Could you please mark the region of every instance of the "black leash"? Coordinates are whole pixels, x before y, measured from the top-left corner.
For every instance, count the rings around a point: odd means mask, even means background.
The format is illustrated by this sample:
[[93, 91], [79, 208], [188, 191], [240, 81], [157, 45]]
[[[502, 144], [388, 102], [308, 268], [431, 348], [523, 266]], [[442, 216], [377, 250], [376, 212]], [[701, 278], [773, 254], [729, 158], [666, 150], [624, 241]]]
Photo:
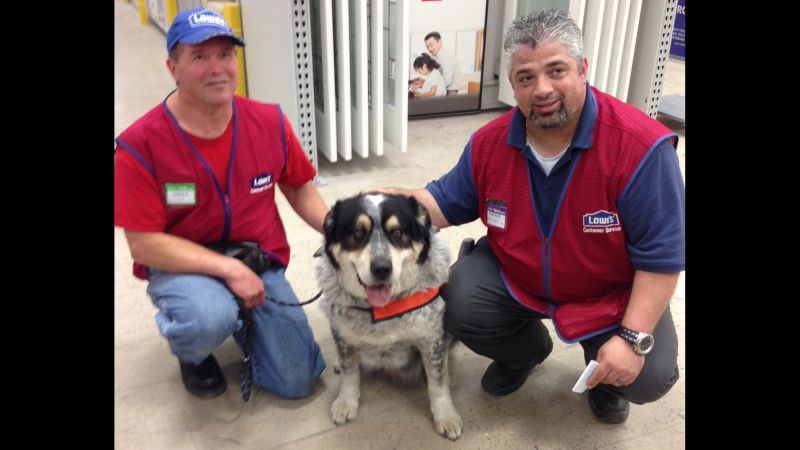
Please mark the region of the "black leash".
[[252, 380], [251, 357], [252, 345], [250, 337], [252, 325], [253, 325], [252, 312], [244, 307], [237, 297], [237, 300], [240, 304], [239, 317], [243, 323], [242, 364], [240, 370], [240, 386], [243, 400], [247, 402], [250, 397], [252, 386]]
[[322, 294], [322, 289], [310, 299], [306, 301], [295, 304], [283, 302], [265, 295], [265, 300], [270, 300], [275, 303], [287, 306], [296, 307], [301, 307], [311, 303], [318, 299]]
[[[266, 257], [255, 242], [232, 243], [228, 242], [217, 242], [204, 245], [208, 248], [224, 255], [238, 259], [258, 275], [269, 268], [274, 262]], [[236, 296], [239, 307], [239, 318], [243, 321], [242, 336], [242, 349], [243, 353], [240, 374], [240, 385], [243, 399], [246, 403], [250, 398], [252, 387], [252, 364], [251, 360], [252, 352], [251, 332], [253, 325], [252, 311], [246, 308], [241, 300]], [[270, 300], [281, 305], [295, 307], [301, 307], [317, 300], [323, 294], [321, 290], [309, 300], [295, 304], [283, 302], [265, 295], [265, 300]], [[320, 257], [322, 248], [314, 254]]]
[[[240, 386], [243, 400], [246, 402], [249, 400], [252, 388], [252, 380], [251, 359], [252, 343], [250, 337], [253, 324], [252, 311], [244, 307], [243, 303], [237, 298], [239, 305], [239, 318], [243, 321], [242, 351], [243, 349], [242, 362], [240, 373]], [[283, 302], [265, 295], [266, 299], [282, 305], [296, 307], [301, 307], [317, 300], [323, 294], [321, 290], [310, 299], [300, 303], [294, 304]]]

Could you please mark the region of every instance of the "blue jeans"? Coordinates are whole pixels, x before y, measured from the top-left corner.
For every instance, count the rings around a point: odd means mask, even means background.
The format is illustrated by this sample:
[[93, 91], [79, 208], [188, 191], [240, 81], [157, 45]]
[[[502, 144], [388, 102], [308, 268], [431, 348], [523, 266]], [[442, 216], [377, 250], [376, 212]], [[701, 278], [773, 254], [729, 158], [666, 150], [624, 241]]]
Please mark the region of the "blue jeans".
[[[241, 348], [242, 321], [238, 317], [239, 307], [233, 295], [222, 282], [209, 276], [194, 274], [172, 274], [151, 269], [147, 291], [159, 311], [155, 317], [160, 332], [168, 341], [172, 351], [182, 362], [200, 363], [232, 334]], [[269, 300], [252, 310], [253, 324], [251, 330], [253, 382], [281, 397], [296, 398], [309, 396], [315, 382], [325, 367], [325, 362], [302, 308], [280, 305]], [[261, 274], [267, 296], [284, 302], [299, 303], [297, 298], [284, 276], [285, 268], [274, 266]]]

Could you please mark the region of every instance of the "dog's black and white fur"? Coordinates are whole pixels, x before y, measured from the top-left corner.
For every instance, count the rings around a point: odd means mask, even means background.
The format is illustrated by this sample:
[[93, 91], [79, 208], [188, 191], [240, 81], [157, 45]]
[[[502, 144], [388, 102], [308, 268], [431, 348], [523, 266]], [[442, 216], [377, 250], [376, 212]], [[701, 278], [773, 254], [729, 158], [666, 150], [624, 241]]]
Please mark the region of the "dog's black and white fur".
[[325, 218], [325, 253], [317, 268], [318, 281], [324, 293], [321, 305], [329, 320], [334, 341], [338, 350], [341, 379], [338, 396], [331, 406], [333, 422], [342, 424], [356, 417], [360, 393], [360, 371], [386, 373], [405, 380], [422, 375], [421, 364], [427, 377], [428, 391], [436, 431], [454, 441], [461, 435], [462, 421], [452, 402], [449, 386], [448, 352], [452, 337], [443, 329], [444, 300], [440, 297], [422, 307], [390, 319], [373, 321], [371, 308], [428, 288], [441, 286], [448, 278], [450, 257], [446, 242], [432, 229], [428, 211], [412, 197], [378, 194], [360, 194], [349, 199], [338, 201]]

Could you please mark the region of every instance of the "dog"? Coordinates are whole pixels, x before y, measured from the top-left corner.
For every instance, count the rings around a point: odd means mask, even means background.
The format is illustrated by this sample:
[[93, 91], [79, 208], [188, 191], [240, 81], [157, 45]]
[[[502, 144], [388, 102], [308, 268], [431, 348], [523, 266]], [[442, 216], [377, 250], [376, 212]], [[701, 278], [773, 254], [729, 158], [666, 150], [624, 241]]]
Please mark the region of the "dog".
[[403, 381], [419, 380], [425, 373], [435, 428], [438, 433], [452, 440], [459, 439], [462, 429], [462, 419], [454, 407], [449, 390], [448, 353], [453, 338], [443, 327], [444, 301], [438, 294], [438, 288], [448, 279], [450, 256], [446, 243], [432, 226], [428, 210], [413, 197], [372, 193], [362, 194], [337, 202], [324, 219], [324, 254], [317, 266], [317, 278], [324, 295], [320, 304], [329, 321], [339, 360], [340, 385], [338, 395], [331, 407], [332, 421], [338, 425], [356, 419], [360, 393], [360, 373], [381, 373]]

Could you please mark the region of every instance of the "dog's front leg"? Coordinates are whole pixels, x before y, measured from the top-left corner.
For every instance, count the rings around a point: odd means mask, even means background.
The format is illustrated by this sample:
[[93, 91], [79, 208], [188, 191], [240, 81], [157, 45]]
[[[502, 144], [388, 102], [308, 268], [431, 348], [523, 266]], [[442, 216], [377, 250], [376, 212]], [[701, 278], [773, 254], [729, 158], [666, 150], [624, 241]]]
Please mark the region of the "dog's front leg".
[[453, 405], [449, 387], [448, 356], [449, 342], [443, 335], [441, 339], [437, 339], [432, 342], [424, 342], [419, 347], [427, 377], [427, 384], [429, 393], [431, 410], [433, 415], [436, 431], [446, 437], [452, 440], [458, 439], [462, 432], [462, 419]]
[[332, 333], [339, 357], [340, 371], [341, 377], [338, 395], [331, 408], [332, 418], [335, 424], [342, 424], [354, 419], [356, 417], [359, 404], [360, 388], [360, 377], [359, 356], [355, 348], [347, 344], [341, 337], [336, 330], [332, 328]]

